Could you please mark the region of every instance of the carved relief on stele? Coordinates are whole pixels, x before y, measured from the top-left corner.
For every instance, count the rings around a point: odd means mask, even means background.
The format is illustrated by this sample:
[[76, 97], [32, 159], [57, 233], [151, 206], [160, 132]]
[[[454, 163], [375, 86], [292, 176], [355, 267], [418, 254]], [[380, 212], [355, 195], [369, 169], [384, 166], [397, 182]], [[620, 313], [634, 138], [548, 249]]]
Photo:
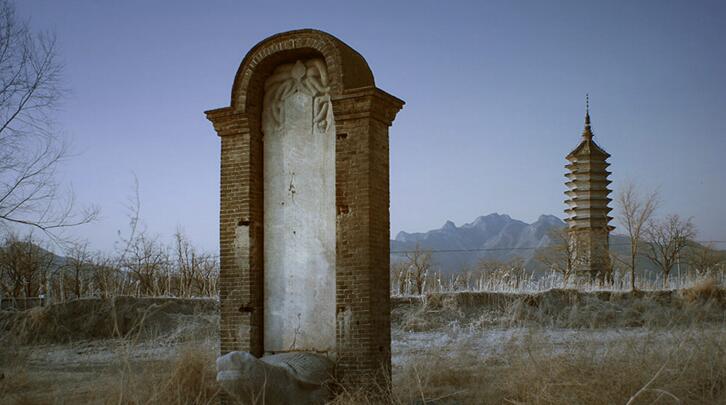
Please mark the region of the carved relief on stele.
[[330, 98], [325, 62], [321, 59], [308, 59], [277, 66], [265, 83], [262, 116], [264, 155], [264, 286], [264, 346], [266, 352], [307, 350], [321, 352], [335, 351], [335, 273], [336, 251], [335, 172], [335, 128]]

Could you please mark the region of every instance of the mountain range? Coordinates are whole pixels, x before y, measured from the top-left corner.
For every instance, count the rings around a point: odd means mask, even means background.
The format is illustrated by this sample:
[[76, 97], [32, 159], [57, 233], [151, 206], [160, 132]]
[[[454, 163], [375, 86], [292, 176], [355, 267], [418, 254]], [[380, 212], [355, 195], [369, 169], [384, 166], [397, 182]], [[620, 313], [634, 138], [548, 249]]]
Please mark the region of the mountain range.
[[473, 222], [457, 226], [452, 221], [448, 221], [440, 228], [421, 233], [413, 233], [401, 232], [390, 242], [392, 262], [401, 261], [404, 256], [401, 252], [415, 250], [417, 245], [422, 249], [439, 251], [432, 255], [432, 264], [443, 273], [451, 273], [475, 266], [478, 261], [486, 259], [508, 260], [518, 256], [524, 259], [528, 267], [535, 266], [532, 259], [537, 249], [548, 246], [551, 242], [548, 234], [551, 230], [564, 227], [565, 223], [559, 218], [553, 215], [541, 215], [534, 223], [527, 223], [504, 214], [494, 213], [476, 218]]

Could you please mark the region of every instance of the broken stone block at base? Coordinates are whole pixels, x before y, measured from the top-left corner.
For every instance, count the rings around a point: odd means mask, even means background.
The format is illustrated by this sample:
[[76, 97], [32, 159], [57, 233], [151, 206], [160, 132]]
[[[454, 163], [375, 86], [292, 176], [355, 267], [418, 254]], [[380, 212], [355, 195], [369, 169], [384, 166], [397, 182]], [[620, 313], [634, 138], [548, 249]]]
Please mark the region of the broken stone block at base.
[[294, 352], [269, 355], [258, 358], [247, 352], [230, 352], [218, 358], [216, 362], [217, 368], [217, 380], [225, 391], [236, 400], [243, 404], [251, 404], [260, 403], [277, 405], [288, 404], [323, 404], [330, 399], [331, 394], [326, 384], [334, 373], [334, 363], [327, 357], [321, 354], [306, 352]]

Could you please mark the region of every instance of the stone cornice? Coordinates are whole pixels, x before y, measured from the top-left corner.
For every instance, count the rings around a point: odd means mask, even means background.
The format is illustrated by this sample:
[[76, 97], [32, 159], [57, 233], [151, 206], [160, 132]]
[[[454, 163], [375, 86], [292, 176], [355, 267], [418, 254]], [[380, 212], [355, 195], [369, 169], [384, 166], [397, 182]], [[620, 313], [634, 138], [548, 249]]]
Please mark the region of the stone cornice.
[[249, 131], [250, 125], [249, 117], [244, 113], [236, 112], [231, 106], [217, 109], [205, 111], [205, 114], [208, 120], [211, 121], [219, 137], [242, 134]]
[[398, 113], [405, 103], [403, 101], [376, 87], [370, 86], [347, 91], [342, 95], [333, 97], [332, 102], [335, 120], [341, 121], [364, 118], [372, 118], [390, 126]]

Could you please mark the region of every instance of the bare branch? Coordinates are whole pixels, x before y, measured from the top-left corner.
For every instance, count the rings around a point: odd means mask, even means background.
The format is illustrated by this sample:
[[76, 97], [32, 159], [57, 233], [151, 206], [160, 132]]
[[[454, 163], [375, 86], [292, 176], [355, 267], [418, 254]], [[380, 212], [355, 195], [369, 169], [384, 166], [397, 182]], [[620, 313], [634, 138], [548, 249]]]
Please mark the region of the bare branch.
[[644, 232], [644, 238], [647, 243], [646, 255], [652, 262], [658, 266], [663, 273], [663, 288], [669, 288], [669, 275], [673, 267], [680, 258], [681, 254], [695, 236], [696, 231], [691, 219], [683, 220], [677, 215], [670, 215], [661, 220], [650, 220], [646, 225]]
[[56, 169], [68, 155], [67, 145], [55, 134], [53, 121], [50, 117], [64, 92], [61, 86], [62, 67], [57, 58], [55, 36], [44, 34], [33, 34], [27, 22], [18, 22], [12, 4], [5, 0], [0, 0], [0, 226], [5, 230], [17, 225], [41, 230], [54, 241], [59, 240], [61, 229], [75, 226], [93, 221], [98, 216], [98, 209], [93, 207], [77, 210], [72, 190], [61, 191], [55, 177]]
[[650, 220], [659, 203], [659, 197], [657, 191], [642, 195], [638, 192], [634, 183], [626, 183], [616, 197], [618, 208], [617, 219], [626, 231], [630, 239], [630, 261], [625, 263], [629, 267], [631, 275], [631, 289], [636, 290], [635, 280], [637, 261], [637, 257], [639, 253], [640, 243], [646, 223]]

